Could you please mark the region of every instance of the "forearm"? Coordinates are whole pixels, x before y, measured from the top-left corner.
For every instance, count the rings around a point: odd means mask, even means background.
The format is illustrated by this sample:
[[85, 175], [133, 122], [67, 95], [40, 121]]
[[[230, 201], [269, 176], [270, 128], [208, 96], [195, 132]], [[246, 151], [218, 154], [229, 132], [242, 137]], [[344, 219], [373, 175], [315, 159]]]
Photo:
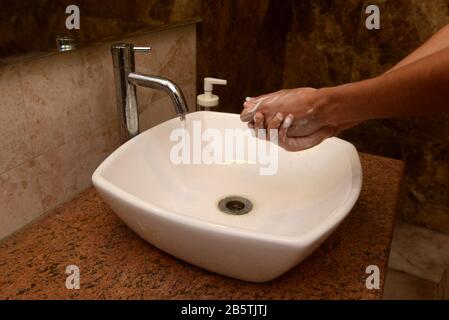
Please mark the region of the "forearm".
[[393, 72], [371, 79], [354, 83], [318, 90], [316, 102], [316, 108], [321, 110], [328, 123], [341, 123], [355, 121], [361, 121], [371, 119], [423, 115], [449, 111], [449, 48], [448, 48], [411, 63]]
[[385, 72], [386, 74], [396, 70], [411, 63], [421, 59], [449, 47], [449, 24], [441, 29], [437, 32], [423, 44], [415, 50], [389, 70]]

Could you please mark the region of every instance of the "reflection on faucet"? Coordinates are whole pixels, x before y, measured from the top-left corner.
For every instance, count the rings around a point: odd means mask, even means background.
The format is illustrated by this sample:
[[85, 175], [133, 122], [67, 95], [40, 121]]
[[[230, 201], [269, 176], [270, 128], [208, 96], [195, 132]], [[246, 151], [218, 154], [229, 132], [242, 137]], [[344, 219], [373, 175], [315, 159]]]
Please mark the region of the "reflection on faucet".
[[113, 60], [114, 72], [116, 87], [117, 111], [121, 129], [121, 138], [123, 142], [132, 138], [139, 133], [138, 116], [138, 108], [136, 90], [136, 85], [154, 89], [162, 90], [168, 93], [174, 105], [177, 115], [184, 119], [185, 115], [188, 111], [188, 108], [181, 90], [173, 81], [165, 78], [137, 73], [135, 71], [134, 52], [150, 52], [151, 48], [147, 47], [135, 47], [131, 44], [120, 43], [112, 45], [111, 49]]
[[168, 93], [175, 107], [177, 114], [183, 118], [188, 109], [181, 90], [174, 82], [165, 78], [154, 76], [149, 76], [137, 73], [131, 73], [128, 75], [128, 79], [132, 84], [150, 88], [162, 90]]

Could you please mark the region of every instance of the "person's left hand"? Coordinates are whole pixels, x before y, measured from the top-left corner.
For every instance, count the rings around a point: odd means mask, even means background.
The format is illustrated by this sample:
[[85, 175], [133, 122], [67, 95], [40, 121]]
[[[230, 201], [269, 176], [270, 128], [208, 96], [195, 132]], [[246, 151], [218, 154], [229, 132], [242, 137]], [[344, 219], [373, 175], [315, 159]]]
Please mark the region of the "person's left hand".
[[256, 97], [246, 99], [244, 103], [244, 108], [241, 113], [240, 117], [242, 121], [250, 123], [256, 123], [255, 119], [256, 113], [262, 113], [264, 120], [264, 126], [276, 116], [274, 115], [279, 112], [286, 116], [291, 113], [294, 117], [294, 120], [289, 131], [290, 135], [295, 136], [305, 136], [314, 132], [318, 129], [328, 124], [326, 119], [327, 113], [327, 109], [318, 107], [316, 103], [317, 95], [317, 90], [313, 88], [298, 88], [294, 89], [285, 89]]
[[[289, 136], [287, 133], [291, 127], [291, 126], [294, 121], [294, 117], [291, 113], [284, 118], [283, 114], [278, 112], [275, 116], [268, 121], [266, 126], [267, 134], [262, 136], [273, 141], [273, 137], [270, 137], [270, 130], [278, 130], [278, 145], [288, 151], [299, 151], [311, 148], [319, 144], [326, 139], [335, 135], [341, 131], [356, 125], [356, 122], [348, 123], [335, 126], [330, 125], [322, 127], [310, 134], [305, 136]], [[260, 112], [256, 112], [254, 119], [255, 120], [254, 125], [250, 124], [250, 126], [256, 130], [256, 136], [261, 136], [257, 134], [258, 130], [265, 130], [265, 124], [264, 115]]]

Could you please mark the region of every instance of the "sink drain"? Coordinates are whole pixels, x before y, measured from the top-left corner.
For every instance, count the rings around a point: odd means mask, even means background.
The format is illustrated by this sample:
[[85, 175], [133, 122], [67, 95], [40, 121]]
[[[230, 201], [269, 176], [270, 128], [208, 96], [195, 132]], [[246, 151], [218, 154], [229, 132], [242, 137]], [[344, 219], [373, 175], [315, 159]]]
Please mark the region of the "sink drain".
[[219, 201], [218, 206], [219, 209], [223, 212], [228, 214], [237, 215], [241, 215], [246, 214], [252, 210], [253, 206], [253, 205], [248, 199], [238, 196], [231, 196], [223, 199]]

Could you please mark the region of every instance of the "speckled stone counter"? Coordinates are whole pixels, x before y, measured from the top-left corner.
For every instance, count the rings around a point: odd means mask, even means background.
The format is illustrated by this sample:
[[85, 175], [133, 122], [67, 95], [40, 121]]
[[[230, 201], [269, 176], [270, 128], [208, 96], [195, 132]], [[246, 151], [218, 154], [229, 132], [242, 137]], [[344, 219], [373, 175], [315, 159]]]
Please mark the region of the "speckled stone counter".
[[[404, 164], [400, 161], [369, 155], [361, 154], [364, 178], [361, 195], [355, 207], [334, 234], [304, 262], [279, 278], [265, 284], [254, 284], [236, 280], [208, 272], [174, 258], [155, 248], [140, 238], [122, 223], [102, 200], [93, 188], [0, 243], [0, 299], [7, 299], [376, 299], [381, 298], [392, 236], [398, 192]], [[378, 265], [381, 273], [381, 290], [368, 290], [365, 285], [367, 265]], [[81, 283], [79, 290], [69, 290], [65, 287], [66, 267], [73, 264], [80, 267]]]

